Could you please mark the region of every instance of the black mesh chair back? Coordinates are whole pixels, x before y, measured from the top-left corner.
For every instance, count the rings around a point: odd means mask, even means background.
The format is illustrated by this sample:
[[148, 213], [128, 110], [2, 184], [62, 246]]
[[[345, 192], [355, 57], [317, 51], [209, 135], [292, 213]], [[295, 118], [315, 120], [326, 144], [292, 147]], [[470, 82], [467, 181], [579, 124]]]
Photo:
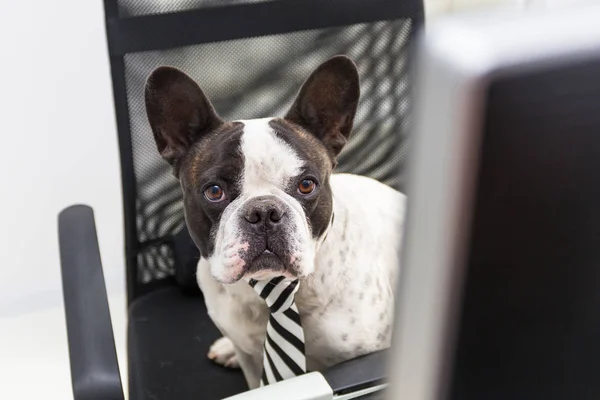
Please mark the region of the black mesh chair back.
[[302, 83], [319, 64], [335, 54], [347, 54], [356, 62], [361, 78], [361, 99], [352, 137], [341, 156], [338, 171], [367, 175], [402, 190], [404, 182], [403, 166], [407, 149], [406, 133], [409, 120], [408, 110], [407, 51], [416, 28], [422, 23], [423, 9], [421, 0], [181, 0], [177, 1], [137, 0], [105, 0], [106, 20], [121, 154], [125, 216], [128, 295], [130, 302], [158, 286], [172, 284], [175, 278], [182, 287], [195, 287], [193, 275], [198, 254], [189, 239], [184, 222], [180, 189], [168, 166], [158, 155], [146, 116], [143, 94], [146, 77], [158, 66], [169, 65], [179, 68], [196, 80], [224, 119], [245, 119], [284, 115]]

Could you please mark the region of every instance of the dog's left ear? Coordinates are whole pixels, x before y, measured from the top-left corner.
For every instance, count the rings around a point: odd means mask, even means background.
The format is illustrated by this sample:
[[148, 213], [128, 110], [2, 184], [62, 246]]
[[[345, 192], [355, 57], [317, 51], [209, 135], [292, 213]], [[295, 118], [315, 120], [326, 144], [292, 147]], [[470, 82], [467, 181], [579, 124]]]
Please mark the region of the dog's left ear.
[[322, 141], [334, 157], [338, 155], [347, 141], [351, 132], [360, 94], [358, 71], [355, 65], [347, 56], [335, 56], [322, 64], [315, 70], [303, 85], [296, 100], [284, 118], [299, 125], [313, 134]]

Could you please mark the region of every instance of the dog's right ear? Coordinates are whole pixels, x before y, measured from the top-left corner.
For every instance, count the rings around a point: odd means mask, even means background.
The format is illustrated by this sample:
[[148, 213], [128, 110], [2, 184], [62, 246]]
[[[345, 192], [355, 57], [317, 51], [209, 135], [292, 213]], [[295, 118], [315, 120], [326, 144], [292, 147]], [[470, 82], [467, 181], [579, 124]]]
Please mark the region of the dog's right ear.
[[148, 119], [156, 142], [157, 148], [162, 157], [177, 169], [177, 163], [187, 152], [191, 146], [205, 134], [213, 130], [223, 123], [210, 102], [196, 83], [184, 73], [172, 67], [159, 67], [151, 73], [146, 83], [145, 92], [145, 100]]

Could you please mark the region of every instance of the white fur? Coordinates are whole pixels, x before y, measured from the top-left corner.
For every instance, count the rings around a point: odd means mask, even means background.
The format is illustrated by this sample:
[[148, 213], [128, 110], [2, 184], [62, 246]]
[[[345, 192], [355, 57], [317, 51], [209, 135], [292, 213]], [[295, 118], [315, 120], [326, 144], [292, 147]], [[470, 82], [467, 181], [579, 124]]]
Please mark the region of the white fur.
[[236, 356], [234, 346], [230, 339], [226, 337], [221, 337], [212, 344], [209, 350], [208, 358], [226, 367], [233, 368], [239, 368], [239, 363]]
[[244, 124], [243, 133], [241, 140], [241, 150], [245, 159], [243, 181], [244, 194], [248, 195], [252, 194], [256, 195], [262, 192], [266, 194], [274, 194], [272, 189], [276, 189], [274, 193], [279, 193], [290, 177], [296, 176], [304, 165], [304, 163], [287, 143], [276, 136], [269, 124], [270, 118], [239, 121]]
[[[242, 147], [246, 160], [244, 175], [244, 191], [230, 212], [224, 213], [217, 237], [217, 249], [235, 242], [237, 228], [231, 217], [243, 202], [253, 196], [267, 193], [282, 196], [303, 220], [297, 224], [298, 249], [303, 252], [303, 263], [307, 276], [301, 280], [296, 299], [306, 337], [307, 369], [318, 370], [366, 353], [385, 348], [390, 345], [395, 290], [400, 267], [399, 263], [402, 226], [404, 220], [405, 196], [373, 179], [347, 174], [332, 175], [331, 182], [334, 198], [335, 219], [324, 242], [319, 246], [310, 236], [301, 206], [280, 188], [282, 183], [301, 168], [301, 161], [289, 146], [274, 136], [266, 120], [246, 121]], [[257, 387], [262, 369], [263, 345], [269, 311], [264, 302], [244, 280], [225, 286], [212, 278], [217, 274], [225, 274], [227, 259], [222, 256], [214, 256], [209, 259], [200, 259], [197, 272], [198, 283], [203, 292], [209, 314], [219, 329], [232, 342], [237, 361], [241, 367], [251, 388]], [[224, 348], [223, 353], [230, 354], [230, 348]]]

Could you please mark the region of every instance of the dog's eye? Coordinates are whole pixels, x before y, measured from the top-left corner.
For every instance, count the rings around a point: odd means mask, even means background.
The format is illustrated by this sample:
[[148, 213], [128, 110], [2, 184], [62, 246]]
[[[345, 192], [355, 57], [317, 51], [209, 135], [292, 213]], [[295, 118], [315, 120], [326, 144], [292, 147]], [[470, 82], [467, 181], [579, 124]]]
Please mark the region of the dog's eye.
[[221, 187], [217, 185], [210, 185], [205, 189], [204, 194], [207, 200], [211, 201], [212, 202], [219, 202], [225, 199], [225, 193]]
[[314, 180], [310, 179], [304, 179], [299, 183], [298, 188], [299, 193], [305, 195], [311, 194], [315, 189], [316, 188], [316, 184]]

